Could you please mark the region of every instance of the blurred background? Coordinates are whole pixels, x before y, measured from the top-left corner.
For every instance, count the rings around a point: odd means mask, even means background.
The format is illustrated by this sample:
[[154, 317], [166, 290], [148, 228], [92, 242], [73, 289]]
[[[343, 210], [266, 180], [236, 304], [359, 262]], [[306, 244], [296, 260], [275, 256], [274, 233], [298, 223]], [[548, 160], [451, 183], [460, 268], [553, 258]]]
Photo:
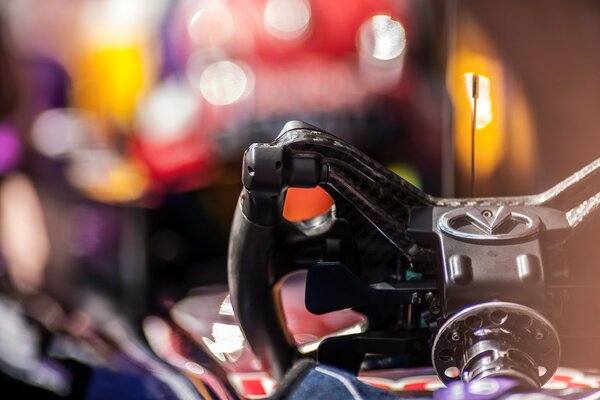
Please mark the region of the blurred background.
[[[267, 394], [275, 386], [242, 350], [244, 338], [232, 318], [226, 287], [226, 251], [231, 219], [239, 192], [242, 153], [251, 143], [272, 141], [288, 119], [302, 120], [334, 133], [432, 195], [470, 196], [472, 98], [469, 90], [474, 73], [480, 77], [475, 153], [475, 196], [531, 194], [544, 190], [600, 156], [597, 106], [600, 102], [600, 7], [596, 1], [352, 0], [337, 2], [322, 0], [2, 0], [0, 4], [0, 314], [7, 323], [0, 326], [0, 367], [3, 383], [38, 395], [80, 398], [98, 369], [149, 379], [139, 371], [151, 371], [156, 380], [185, 399], [197, 392], [221, 398]], [[332, 202], [321, 190], [296, 190], [289, 193], [284, 216], [293, 221], [321, 214]], [[298, 345], [309, 345], [327, 333], [363, 323], [358, 315], [341, 315], [338, 321], [320, 319], [307, 328], [300, 310], [295, 335]], [[260, 385], [240, 378], [242, 372], [260, 376]]]

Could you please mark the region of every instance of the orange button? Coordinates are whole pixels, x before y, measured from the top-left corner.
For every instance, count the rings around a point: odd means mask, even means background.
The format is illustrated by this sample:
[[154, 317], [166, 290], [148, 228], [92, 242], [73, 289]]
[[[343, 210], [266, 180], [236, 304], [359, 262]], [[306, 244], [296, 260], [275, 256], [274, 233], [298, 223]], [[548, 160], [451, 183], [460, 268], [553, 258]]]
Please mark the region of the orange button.
[[328, 211], [334, 203], [333, 199], [326, 191], [319, 187], [306, 189], [300, 188], [289, 188], [286, 196], [283, 213], [284, 218], [290, 221], [300, 221], [316, 217]]

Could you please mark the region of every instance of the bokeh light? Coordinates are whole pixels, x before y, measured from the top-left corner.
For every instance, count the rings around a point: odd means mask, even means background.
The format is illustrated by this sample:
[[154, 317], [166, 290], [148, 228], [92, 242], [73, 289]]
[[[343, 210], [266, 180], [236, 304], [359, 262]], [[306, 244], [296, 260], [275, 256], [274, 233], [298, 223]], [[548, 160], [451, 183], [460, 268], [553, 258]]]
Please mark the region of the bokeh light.
[[306, 0], [268, 0], [265, 7], [264, 16], [264, 24], [267, 32], [280, 39], [287, 40], [297, 39], [309, 31], [311, 16], [311, 10], [310, 3]]
[[205, 100], [214, 105], [222, 106], [231, 104], [240, 100], [253, 90], [253, 77], [250, 70], [243, 64], [227, 60], [216, 62], [207, 66], [202, 73], [198, 83], [200, 91]]
[[188, 33], [194, 44], [198, 46], [205, 46], [211, 48], [216, 48], [225, 45], [233, 37], [235, 30], [235, 26], [232, 14], [223, 1], [217, 0], [200, 1], [192, 8], [193, 12], [188, 24]]
[[404, 53], [406, 46], [406, 34], [404, 28], [400, 22], [392, 19], [389, 15], [376, 15], [362, 25], [359, 32], [359, 48], [362, 53], [368, 55], [374, 59], [382, 61], [388, 61], [396, 59]]
[[[491, 83], [489, 78], [482, 75], [478, 75], [478, 82], [476, 126], [477, 130], [482, 129], [488, 125], [492, 120], [493, 116], [492, 101], [490, 87]], [[472, 93], [474, 74], [472, 73], [468, 73], [464, 75], [467, 92], [470, 97], [471, 107], [472, 113], [474, 110], [474, 105], [475, 99], [472, 98]]]
[[44, 218], [41, 202], [38, 193], [30, 179], [21, 173], [14, 173], [7, 178], [0, 190], [0, 235], [2, 239], [0, 246], [1, 251], [7, 262], [9, 275], [14, 285], [19, 289], [25, 292], [30, 293], [38, 291], [44, 283], [44, 275], [50, 252], [50, 246], [47, 227]]
[[180, 138], [194, 129], [200, 110], [201, 101], [186, 82], [174, 76], [165, 80], [156, 86], [139, 106], [137, 117], [138, 132], [143, 140], [153, 142], [169, 142]]
[[77, 150], [83, 143], [88, 138], [92, 137], [92, 123], [88, 114], [76, 109], [51, 109], [43, 112], [34, 120], [31, 130], [31, 140], [34, 148], [40, 153], [50, 158], [63, 158]]

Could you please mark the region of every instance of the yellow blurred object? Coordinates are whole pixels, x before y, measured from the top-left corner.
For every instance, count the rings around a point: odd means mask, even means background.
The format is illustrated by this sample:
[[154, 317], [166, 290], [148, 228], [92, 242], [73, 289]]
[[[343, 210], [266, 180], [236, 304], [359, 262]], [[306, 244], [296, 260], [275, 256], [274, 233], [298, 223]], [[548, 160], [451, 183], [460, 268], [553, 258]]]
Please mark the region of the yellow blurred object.
[[143, 195], [148, 185], [148, 177], [144, 167], [140, 164], [136, 162], [127, 160], [115, 166], [115, 168], [109, 171], [105, 185], [92, 187], [85, 189], [91, 196], [99, 200], [109, 202], [125, 202], [137, 200]]
[[[449, 50], [446, 82], [453, 108], [453, 140], [459, 195], [468, 194], [466, 182], [470, 182], [471, 168], [472, 121], [474, 108], [473, 85], [474, 74], [478, 75], [474, 157], [475, 183], [475, 195], [501, 195], [506, 188], [519, 191], [530, 187], [536, 160], [535, 147], [534, 122], [521, 86], [514, 75], [503, 65], [492, 42], [487, 37], [484, 30], [473, 20], [468, 12], [459, 7], [455, 36], [455, 46]], [[517, 171], [520, 178], [517, 184], [512, 178]]]
[[145, 166], [138, 161], [105, 156], [100, 154], [95, 158], [91, 156], [86, 160], [77, 160], [72, 164], [68, 173], [68, 178], [73, 185], [94, 199], [105, 202], [129, 202], [137, 200], [143, 196], [149, 185], [149, 175]]
[[73, 107], [84, 109], [98, 115], [106, 124], [104, 133], [113, 131], [116, 125], [122, 131], [128, 132], [138, 101], [152, 85], [157, 73], [158, 63], [156, 39], [156, 31], [160, 25], [161, 18], [168, 4], [167, 0], [155, 0], [150, 2], [142, 0], [83, 0], [75, 35], [76, 45], [69, 64], [73, 83]]
[[470, 170], [471, 150], [471, 130], [473, 106], [473, 100], [470, 88], [473, 74], [478, 74], [480, 78], [480, 91], [478, 101], [478, 110], [476, 123], [475, 160], [477, 177], [484, 179], [489, 177], [502, 162], [506, 148], [506, 144], [504, 132], [504, 113], [505, 101], [503, 89], [504, 75], [501, 65], [494, 59], [480, 55], [465, 49], [459, 49], [452, 60], [454, 66], [452, 75], [450, 79], [450, 93], [454, 108], [456, 154], [461, 170]]
[[108, 47], [104, 48], [87, 49], [77, 61], [75, 66], [73, 83], [74, 103], [75, 107], [90, 111], [117, 123], [123, 126], [128, 126], [132, 120], [138, 99], [149, 86], [151, 74], [150, 68], [152, 64], [145, 59], [142, 48], [133, 45], [129, 47], [115, 48]]
[[513, 83], [513, 93], [510, 110], [510, 117], [507, 123], [507, 128], [509, 133], [508, 138], [511, 143], [518, 144], [515, 146], [511, 146], [511, 150], [507, 155], [508, 162], [515, 167], [516, 171], [520, 171], [520, 179], [524, 181], [533, 179], [533, 173], [538, 161], [537, 144], [537, 138], [534, 133], [535, 126], [530, 108], [523, 93], [523, 89], [519, 86]]
[[421, 177], [417, 169], [407, 164], [400, 163], [396, 163], [388, 166], [389, 169], [397, 175], [401, 177], [408, 182], [420, 189], [423, 189]]

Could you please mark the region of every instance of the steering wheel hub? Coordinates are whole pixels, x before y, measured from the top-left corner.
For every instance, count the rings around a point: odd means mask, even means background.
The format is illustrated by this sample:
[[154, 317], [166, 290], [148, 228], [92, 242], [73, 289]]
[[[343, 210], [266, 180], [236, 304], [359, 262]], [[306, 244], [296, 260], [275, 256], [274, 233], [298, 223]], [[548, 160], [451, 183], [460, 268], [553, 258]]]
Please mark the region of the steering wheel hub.
[[492, 376], [516, 377], [534, 387], [538, 387], [546, 383], [557, 369], [560, 357], [560, 344], [557, 332], [549, 321], [537, 311], [519, 304], [503, 302], [488, 302], [469, 307], [455, 314], [444, 323], [435, 336], [432, 352], [432, 362], [440, 378], [446, 383], [459, 379], [467, 382]]

